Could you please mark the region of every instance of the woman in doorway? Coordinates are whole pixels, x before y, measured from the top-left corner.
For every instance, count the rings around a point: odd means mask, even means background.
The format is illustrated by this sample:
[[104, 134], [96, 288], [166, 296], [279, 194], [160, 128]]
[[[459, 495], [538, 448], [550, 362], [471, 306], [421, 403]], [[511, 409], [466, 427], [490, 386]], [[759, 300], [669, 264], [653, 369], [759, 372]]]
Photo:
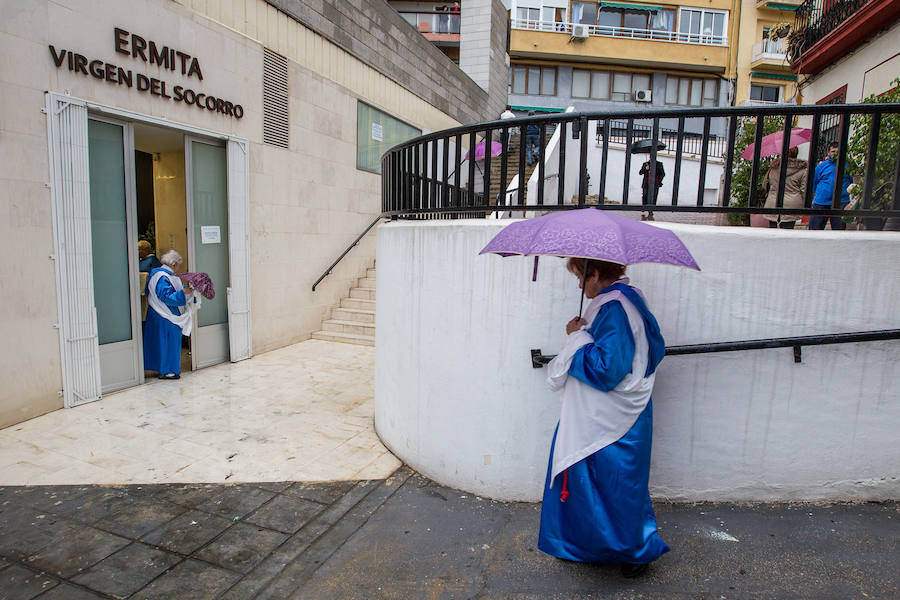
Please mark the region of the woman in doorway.
[[552, 445], [543, 500], [538, 548], [561, 559], [586, 562], [621, 563], [624, 577], [637, 577], [645, 572], [649, 564], [670, 549], [659, 536], [648, 489], [652, 426], [651, 396], [656, 368], [665, 354], [665, 344], [654, 316], [650, 313], [640, 291], [630, 286], [623, 265], [602, 261], [571, 258], [566, 266], [577, 278], [590, 301], [583, 318], [572, 319], [566, 326], [567, 340], [560, 354], [548, 365], [548, 383], [553, 391], [564, 390], [561, 414]]
[[190, 335], [192, 324], [192, 316], [187, 304], [195, 302], [194, 294], [189, 286], [187, 286], [173, 273], [183, 262], [181, 255], [174, 250], [170, 250], [161, 257], [162, 266], [151, 271], [147, 285], [148, 311], [143, 333], [144, 370], [158, 372], [160, 379], [179, 379], [181, 368], [181, 335]]

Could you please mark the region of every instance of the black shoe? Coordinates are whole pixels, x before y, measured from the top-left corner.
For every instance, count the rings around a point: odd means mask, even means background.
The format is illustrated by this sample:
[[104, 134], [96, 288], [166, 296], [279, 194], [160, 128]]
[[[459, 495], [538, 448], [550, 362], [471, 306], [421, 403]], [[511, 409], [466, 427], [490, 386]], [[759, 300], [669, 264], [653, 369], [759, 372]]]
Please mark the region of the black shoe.
[[636, 578], [645, 574], [649, 569], [649, 564], [634, 564], [626, 563], [621, 566], [621, 573], [624, 578]]
[[171, 380], [176, 380], [180, 379], [180, 375], [175, 373], [169, 373], [167, 374], [159, 374], [158, 378], [160, 379]]

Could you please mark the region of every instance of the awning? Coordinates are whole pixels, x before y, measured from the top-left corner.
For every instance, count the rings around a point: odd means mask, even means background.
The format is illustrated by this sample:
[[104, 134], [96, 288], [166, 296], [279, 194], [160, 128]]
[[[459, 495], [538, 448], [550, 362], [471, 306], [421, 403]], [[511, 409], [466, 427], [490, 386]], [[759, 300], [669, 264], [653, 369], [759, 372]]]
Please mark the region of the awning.
[[617, 8], [629, 10], [640, 10], [652, 12], [661, 12], [664, 8], [661, 6], [632, 3], [622, 2], [610, 2], [602, 1], [600, 4], [601, 8]]

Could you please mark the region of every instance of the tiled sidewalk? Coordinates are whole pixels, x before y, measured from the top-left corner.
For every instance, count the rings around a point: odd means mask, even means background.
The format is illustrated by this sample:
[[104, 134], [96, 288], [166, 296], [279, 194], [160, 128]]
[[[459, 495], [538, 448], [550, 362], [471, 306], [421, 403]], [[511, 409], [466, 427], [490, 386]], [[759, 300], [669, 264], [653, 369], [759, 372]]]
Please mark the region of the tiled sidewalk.
[[0, 487], [0, 598], [55, 600], [83, 600], [103, 598], [168, 599], [284, 597], [303, 583], [410, 476], [405, 468], [389, 480], [333, 483], [181, 484], [106, 487], [90, 486]]
[[227, 363], [183, 375], [180, 381], [149, 380], [142, 385], [105, 396], [102, 400], [72, 409], [59, 410], [0, 431], [0, 485], [126, 484], [133, 483], [197, 482], [324, 481], [385, 478], [401, 465], [386, 449], [373, 432], [374, 348], [315, 340], [310, 340], [235, 363]]

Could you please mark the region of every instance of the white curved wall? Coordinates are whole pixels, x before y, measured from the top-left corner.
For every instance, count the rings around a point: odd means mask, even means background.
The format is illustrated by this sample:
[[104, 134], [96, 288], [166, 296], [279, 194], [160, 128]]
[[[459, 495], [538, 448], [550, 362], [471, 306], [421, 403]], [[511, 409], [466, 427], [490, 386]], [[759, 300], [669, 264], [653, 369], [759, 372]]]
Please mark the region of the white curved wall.
[[[541, 258], [537, 281], [531, 282], [533, 259], [477, 254], [508, 221], [470, 220], [421, 223], [394, 222], [381, 226], [377, 239], [376, 428], [384, 443], [405, 463], [441, 483], [488, 497], [509, 500], [539, 500], [560, 399], [543, 385], [544, 369], [531, 369], [530, 348], [554, 354], [561, 346], [565, 322], [577, 313], [579, 294], [575, 279], [565, 271], [562, 259]], [[803, 348], [803, 362], [795, 365], [791, 348], [669, 357], [660, 366], [654, 397], [654, 442], [650, 490], [655, 496], [686, 500], [879, 499], [900, 497], [897, 433], [900, 422], [900, 340]], [[669, 345], [900, 328], [900, 235], [886, 232], [816, 232], [658, 224], [678, 232], [704, 270], [700, 272], [656, 265], [639, 265], [628, 269], [633, 283], [644, 290]]]

